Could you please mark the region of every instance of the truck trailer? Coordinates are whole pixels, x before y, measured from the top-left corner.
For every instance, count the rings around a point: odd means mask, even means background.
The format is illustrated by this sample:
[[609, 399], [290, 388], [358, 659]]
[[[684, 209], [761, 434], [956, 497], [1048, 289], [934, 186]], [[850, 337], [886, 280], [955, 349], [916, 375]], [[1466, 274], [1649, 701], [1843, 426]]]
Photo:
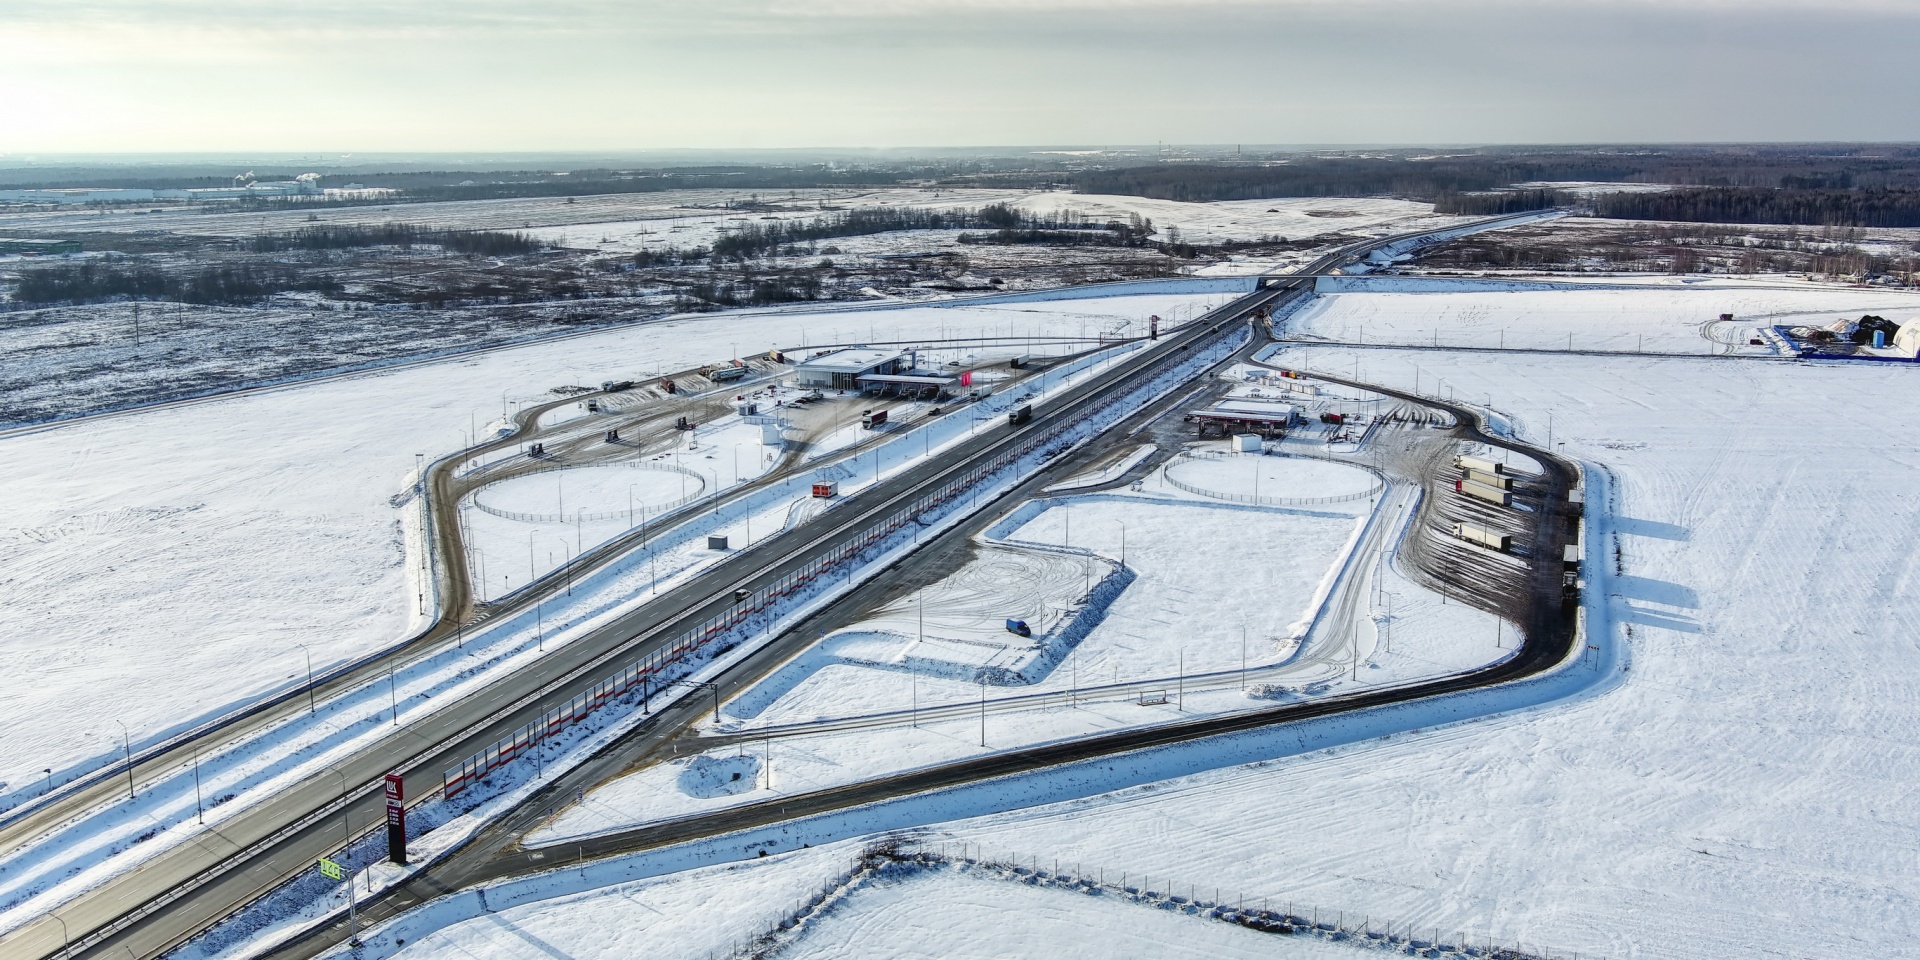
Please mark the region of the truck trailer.
[[1506, 472], [1504, 464], [1482, 458], [1462, 455], [1455, 458], [1455, 467], [1464, 471], [1476, 471], [1487, 474], [1502, 474]]
[[1511, 536], [1503, 533], [1497, 533], [1475, 525], [1457, 522], [1452, 525], [1452, 533], [1454, 537], [1497, 551], [1506, 552], [1511, 549]]
[[1455, 480], [1455, 491], [1504, 507], [1511, 507], [1512, 496], [1511, 492], [1464, 479]]
[[1476, 469], [1467, 469], [1464, 479], [1468, 481], [1503, 490], [1512, 490], [1514, 486], [1514, 479], [1509, 476], [1483, 472]]

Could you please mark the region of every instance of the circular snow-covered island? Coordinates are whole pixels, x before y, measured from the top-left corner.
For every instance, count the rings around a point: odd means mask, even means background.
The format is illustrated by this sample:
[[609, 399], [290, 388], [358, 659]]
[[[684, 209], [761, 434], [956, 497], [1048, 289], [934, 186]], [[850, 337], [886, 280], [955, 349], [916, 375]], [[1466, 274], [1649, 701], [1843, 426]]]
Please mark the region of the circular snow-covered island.
[[676, 507], [700, 496], [709, 484], [695, 471], [661, 463], [628, 461], [526, 475], [488, 485], [475, 494], [473, 502], [478, 509], [501, 518], [530, 522], [569, 522], [626, 518], [630, 510], [636, 519]]
[[1235, 502], [1286, 505], [1341, 502], [1374, 496], [1384, 488], [1383, 482], [1375, 473], [1357, 466], [1304, 457], [1256, 455], [1233, 456], [1201, 456], [1177, 459], [1165, 468], [1163, 475], [1171, 486], [1198, 495]]

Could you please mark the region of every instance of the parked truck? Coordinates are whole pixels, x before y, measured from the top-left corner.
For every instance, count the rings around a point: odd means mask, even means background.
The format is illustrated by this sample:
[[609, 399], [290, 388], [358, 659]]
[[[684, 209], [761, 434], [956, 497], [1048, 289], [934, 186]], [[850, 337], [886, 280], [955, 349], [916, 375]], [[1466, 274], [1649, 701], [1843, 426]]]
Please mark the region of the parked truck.
[[1477, 471], [1487, 474], [1502, 474], [1506, 472], [1505, 465], [1501, 463], [1482, 458], [1462, 455], [1455, 458], [1455, 467], [1464, 471]]
[[1457, 522], [1452, 525], [1452, 534], [1457, 538], [1500, 552], [1508, 552], [1511, 546], [1511, 535], [1495, 532], [1475, 525]]
[[710, 371], [708, 375], [711, 380], [722, 382], [737, 380], [743, 378], [749, 370], [744, 366], [723, 366]]
[[1476, 469], [1470, 469], [1465, 472], [1465, 480], [1502, 490], [1512, 490], [1514, 486], [1514, 479], [1509, 476], [1483, 472]]
[[1455, 480], [1455, 491], [1504, 507], [1511, 507], [1512, 495], [1509, 491], [1464, 479]]

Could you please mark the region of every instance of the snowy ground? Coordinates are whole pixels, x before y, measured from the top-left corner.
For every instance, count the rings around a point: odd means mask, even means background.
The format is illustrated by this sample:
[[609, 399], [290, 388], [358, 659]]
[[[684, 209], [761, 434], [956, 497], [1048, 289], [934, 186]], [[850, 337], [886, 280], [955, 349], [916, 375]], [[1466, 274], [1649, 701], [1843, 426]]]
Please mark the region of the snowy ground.
[[806, 929], [785, 956], [800, 960], [861, 957], [920, 958], [927, 960], [997, 960], [1009, 957], [1219, 958], [1286, 958], [1290, 960], [1361, 960], [1368, 952], [1307, 937], [1286, 937], [1104, 896], [1029, 886], [1005, 879], [943, 870], [877, 880], [859, 889], [833, 911]]
[[[1508, 655], [1513, 645], [1490, 617], [1430, 595], [1381, 562], [1383, 546], [1344, 564], [1368, 520], [1397, 536], [1416, 501], [1412, 489], [1313, 509], [1241, 507], [1163, 488], [1150, 479], [1139, 493], [1071, 497], [1028, 504], [997, 525], [973, 563], [835, 633], [724, 707], [719, 729], [748, 739], [701, 755], [687, 754], [606, 784], [536, 835], [543, 842], [793, 793], [1060, 738], [1454, 672]], [[1328, 462], [1249, 456], [1244, 463], [1272, 461], [1304, 493], [1315, 493], [1310, 477], [1335, 494], [1363, 493], [1375, 480], [1369, 472]], [[1338, 571], [1350, 568], [1370, 612], [1365, 623], [1308, 634]], [[1069, 634], [1066, 606], [1081, 602], [1090, 586], [1105, 590], [1097, 615]], [[1228, 470], [1215, 480], [1229, 495], [1253, 490], [1252, 473]], [[1036, 638], [1021, 641], [1001, 626], [1005, 617], [1028, 617]], [[729, 789], [708, 789], [702, 770], [726, 763]], [[1122, 555], [1131, 579], [1107, 579]], [[1223, 544], [1233, 552], [1232, 576], [1219, 565]]]
[[[1004, 871], [966, 867], [911, 868], [858, 877], [849, 886], [839, 883], [857, 851], [853, 844], [842, 843], [756, 861], [634, 881], [513, 906], [430, 933], [386, 955], [403, 960], [501, 960], [538, 954], [588, 960], [640, 955], [667, 958], [746, 955], [748, 941], [776, 926], [779, 917], [757, 915], [803, 903], [823, 889], [830, 895], [779, 955], [798, 958], [855, 957], [967, 960], [1012, 957], [1287, 958], [1291, 960], [1359, 960], [1373, 953], [1311, 937], [1267, 934], [1107, 893], [1095, 894], [1031, 885]], [[715, 902], [730, 906], [716, 917]]]
[[[646, 548], [572, 580], [567, 592], [467, 633], [461, 645], [441, 649], [402, 665], [388, 684], [370, 683], [325, 700], [317, 714], [294, 713], [266, 732], [200, 755], [195, 766], [144, 782], [139, 802], [106, 804], [11, 853], [0, 877], [0, 928], [31, 919], [48, 905], [97, 883], [133, 858], [192, 840], [253, 799], [284, 790], [343, 755], [389, 735], [404, 736], [407, 718], [449, 698], [469, 695], [501, 672], [527, 668], [548, 652], [612, 620], [651, 594], [686, 579], [726, 555], [706, 548], [707, 534], [724, 533], [738, 546], [778, 529], [792, 500], [807, 497], [806, 476], [789, 473], [781, 482], [765, 486], [712, 511], [701, 510], [649, 540]], [[876, 445], [859, 453], [859, 471], [831, 464], [849, 493], [912, 466], [927, 454], [964, 440], [975, 427], [972, 415], [937, 418], [913, 431], [890, 429]], [[1126, 344], [1052, 366], [1023, 386], [1042, 399], [1135, 353], [1138, 345]], [[992, 423], [1004, 417], [1010, 398], [996, 398], [971, 406]], [[215, 801], [203, 827], [197, 817], [203, 787]], [[1202, 364], [1216, 360], [1226, 344], [1188, 362]]]
[[799, 338], [806, 329], [881, 339], [921, 336], [933, 328], [951, 335], [1075, 333], [1095, 315], [1113, 324], [1223, 302], [1225, 293], [835, 313], [770, 311], [705, 316], [432, 364], [90, 421], [2, 439], [11, 508], [1, 528], [0, 669], [16, 679], [0, 707], [0, 800], [44, 790], [50, 766], [56, 783], [119, 754], [123, 722], [135, 747], [304, 679], [308, 651], [316, 670], [398, 640], [419, 623], [418, 553], [407, 540], [419, 507], [406, 499], [418, 452], [434, 458], [464, 446], [470, 433], [517, 405], [548, 399], [548, 387], [678, 369]]
[[[1861, 396], [1897, 410], [1920, 397], [1911, 369], [1881, 364], [1759, 364], [1730, 360], [1465, 353], [1292, 346], [1275, 359], [1289, 366], [1343, 372], [1363, 358], [1368, 379], [1404, 388], [1437, 375], [1488, 401], [1498, 423], [1590, 464], [1591, 560], [1617, 557], [1618, 573], [1588, 572], [1606, 591], [1589, 599], [1589, 620], [1625, 651], [1617, 670], [1577, 697], [1474, 722], [1362, 734], [1341, 747], [1209, 771], [1050, 806], [950, 823], [936, 834], [1000, 851], [1284, 901], [1385, 926], [1519, 945], [1538, 952], [1626, 958], [1726, 956], [1838, 958], [1907, 956], [1920, 936], [1920, 898], [1913, 889], [1920, 809], [1908, 785], [1920, 770], [1913, 622], [1920, 603], [1910, 532], [1920, 520], [1920, 502], [1908, 491], [1920, 456], [1898, 420], [1848, 416], [1808, 425], [1807, 411], [1858, 406]], [[796, 947], [832, 952], [880, 942], [895, 952], [934, 942], [946, 927], [996, 937], [973, 919], [976, 906], [1006, 930], [1056, 915], [1073, 917], [1079, 939], [1156, 920], [1110, 918], [1077, 899], [1068, 909], [947, 885], [944, 879], [847, 906]], [[537, 913], [554, 930], [603, 908], [582, 896]], [[1187, 943], [1202, 935], [1185, 928], [1157, 942]], [[792, 746], [781, 741], [772, 753], [777, 776]], [[456, 928], [473, 937], [485, 919]]]
[[[1666, 283], [1556, 283], [1415, 278], [1368, 278], [1322, 282], [1323, 295], [1288, 319], [1286, 334], [1291, 337], [1356, 344], [1714, 354], [1777, 355], [1772, 346], [1748, 344], [1761, 327], [1826, 324], [1871, 313], [1904, 324], [1920, 318], [1920, 293], [1821, 288], [1731, 280], [1702, 282], [1680, 287]], [[1734, 320], [1722, 323], [1721, 314], [1733, 314]]]
[[[1920, 901], [1911, 885], [1920, 810], [1907, 784], [1918, 771], [1915, 644], [1907, 625], [1920, 610], [1910, 535], [1920, 504], [1908, 491], [1917, 455], [1898, 426], [1855, 418], [1794, 430], [1803, 413], [1870, 395], [1897, 406], [1920, 395], [1910, 370], [1870, 365], [1759, 365], [1703, 360], [1369, 353], [1370, 378], [1411, 387], [1414, 362], [1492, 397], [1524, 436], [1543, 439], [1549, 413], [1568, 455], [1603, 465], [1619, 491], [1605, 552], [1618, 543], [1624, 569], [1613, 596], [1597, 598], [1623, 621], [1630, 665], [1613, 689], [1577, 702], [1249, 769], [1230, 770], [1031, 816], [1012, 815], [958, 831], [1003, 847], [1152, 870], [1409, 922], [1610, 957], [1785, 956], [1901, 956], [1920, 935]], [[1349, 351], [1297, 347], [1282, 356], [1292, 365], [1340, 370]]]
[[[1161, 231], [1176, 227], [1188, 242], [1207, 243], [1275, 236], [1294, 239], [1338, 232], [1365, 233], [1432, 217], [1430, 204], [1385, 199], [1329, 198], [1235, 201], [1199, 203], [1120, 196], [1028, 191], [888, 188], [883, 189], [771, 191], [693, 190], [564, 198], [532, 198], [231, 212], [163, 204], [161, 213], [58, 209], [0, 214], [0, 229], [35, 231], [139, 232], [156, 230], [195, 236], [242, 236], [299, 230], [314, 224], [358, 224], [405, 223], [429, 229], [518, 230], [559, 244], [618, 252], [710, 245], [721, 230], [765, 221], [808, 219], [855, 207], [973, 208], [1006, 201], [1039, 214], [1081, 211], [1092, 221], [1125, 220], [1133, 213], [1152, 219]], [[783, 207], [775, 213], [728, 210], [725, 205], [753, 197]], [[828, 242], [842, 247], [861, 238], [836, 238]]]

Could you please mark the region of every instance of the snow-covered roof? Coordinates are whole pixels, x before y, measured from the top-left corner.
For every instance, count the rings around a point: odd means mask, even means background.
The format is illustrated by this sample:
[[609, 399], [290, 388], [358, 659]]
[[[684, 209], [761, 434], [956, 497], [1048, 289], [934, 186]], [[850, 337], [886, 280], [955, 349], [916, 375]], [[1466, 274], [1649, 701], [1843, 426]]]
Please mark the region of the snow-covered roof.
[[902, 352], [867, 348], [850, 348], [802, 361], [796, 365], [800, 369], [828, 370], [861, 373], [902, 357]]
[[1291, 421], [1298, 407], [1292, 404], [1271, 401], [1244, 399], [1225, 399], [1206, 409], [1192, 415], [1203, 419]]
[[902, 384], [909, 385], [946, 386], [958, 383], [959, 377], [940, 375], [883, 375], [872, 374], [860, 376], [858, 380], [863, 383]]

